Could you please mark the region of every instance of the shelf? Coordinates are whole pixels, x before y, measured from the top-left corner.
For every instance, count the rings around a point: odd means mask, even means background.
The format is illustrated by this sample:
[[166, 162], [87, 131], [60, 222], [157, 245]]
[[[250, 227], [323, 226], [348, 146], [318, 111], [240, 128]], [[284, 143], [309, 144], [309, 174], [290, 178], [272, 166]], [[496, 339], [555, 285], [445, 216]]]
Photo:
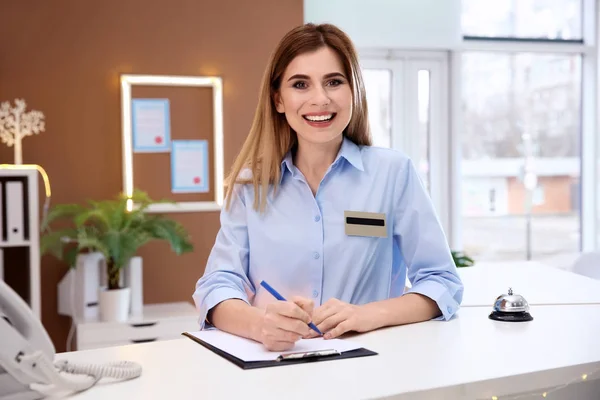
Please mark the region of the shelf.
[[16, 247], [27, 247], [31, 246], [31, 241], [27, 241], [15, 242], [8, 243], [3, 241], [0, 241], [0, 250], [1, 248]]
[[175, 318], [190, 317], [196, 317], [198, 314], [193, 304], [186, 302], [177, 302], [173, 303], [169, 303], [147, 304], [143, 306], [143, 314], [139, 316], [132, 316], [125, 322], [106, 322], [102, 321], [98, 318], [81, 320], [76, 323], [79, 325], [83, 325], [90, 326], [98, 324], [102, 325], [111, 324], [120, 324], [131, 325], [151, 323], [157, 320], [161, 320]]
[[125, 322], [105, 322], [97, 319], [80, 321], [76, 322], [77, 328], [77, 349], [81, 350], [95, 348], [117, 346], [125, 344], [131, 344], [173, 339], [180, 337], [182, 332], [198, 330], [198, 315], [196, 309], [191, 303], [183, 302], [173, 303], [155, 304], [145, 305], [143, 309], [143, 316], [133, 317]]

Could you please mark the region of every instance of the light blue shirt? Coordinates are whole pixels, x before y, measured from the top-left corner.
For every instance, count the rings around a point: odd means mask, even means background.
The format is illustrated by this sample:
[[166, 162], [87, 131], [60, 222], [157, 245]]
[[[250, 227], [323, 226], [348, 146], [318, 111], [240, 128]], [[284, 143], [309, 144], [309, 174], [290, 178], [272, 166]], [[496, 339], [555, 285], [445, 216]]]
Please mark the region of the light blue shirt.
[[[400, 296], [404, 293], [407, 275], [412, 286], [406, 293], [420, 293], [435, 301], [443, 314], [436, 319], [448, 320], [456, 313], [462, 300], [463, 288], [444, 234], [429, 197], [423, 186], [411, 160], [401, 152], [389, 149], [357, 145], [345, 137], [339, 154], [324, 176], [314, 196], [302, 173], [294, 166], [290, 152], [283, 159], [281, 184], [275, 196], [270, 191], [265, 214], [253, 210], [254, 190], [251, 184], [237, 185], [233, 193], [230, 211], [223, 208], [221, 215], [221, 226], [208, 259], [204, 275], [198, 280], [193, 298], [200, 313], [200, 328], [204, 330], [207, 312], [224, 300], [237, 298], [259, 308], [275, 300], [260, 284], [263, 279], [288, 299], [294, 296], [311, 297], [317, 306], [332, 298], [355, 304], [363, 304]], [[353, 211], [384, 214], [387, 237], [352, 236], [345, 233], [345, 211]]]

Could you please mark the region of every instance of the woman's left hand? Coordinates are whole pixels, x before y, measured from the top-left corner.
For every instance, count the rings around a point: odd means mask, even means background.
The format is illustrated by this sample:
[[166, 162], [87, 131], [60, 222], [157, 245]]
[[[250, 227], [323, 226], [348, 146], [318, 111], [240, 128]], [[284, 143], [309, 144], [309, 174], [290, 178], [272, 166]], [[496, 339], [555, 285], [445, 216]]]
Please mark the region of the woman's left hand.
[[[367, 305], [354, 305], [335, 299], [331, 299], [313, 311], [312, 321], [324, 335], [325, 339], [330, 339], [335, 338], [349, 331], [361, 332], [365, 332], [373, 330], [377, 328], [372, 308]], [[310, 337], [314, 337], [318, 336], [317, 332], [311, 331]]]

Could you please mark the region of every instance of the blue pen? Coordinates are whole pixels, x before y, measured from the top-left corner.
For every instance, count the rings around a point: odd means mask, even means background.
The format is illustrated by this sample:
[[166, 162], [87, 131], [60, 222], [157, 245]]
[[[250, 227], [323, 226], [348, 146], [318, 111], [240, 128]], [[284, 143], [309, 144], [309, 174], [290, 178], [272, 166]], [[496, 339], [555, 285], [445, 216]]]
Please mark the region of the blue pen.
[[[267, 283], [263, 280], [261, 283], [261, 287], [262, 286], [278, 300], [282, 301], [286, 301], [286, 299], [282, 296], [273, 288]], [[324, 335], [322, 333], [317, 327], [314, 323], [311, 322], [307, 325], [315, 331], [320, 335]]]

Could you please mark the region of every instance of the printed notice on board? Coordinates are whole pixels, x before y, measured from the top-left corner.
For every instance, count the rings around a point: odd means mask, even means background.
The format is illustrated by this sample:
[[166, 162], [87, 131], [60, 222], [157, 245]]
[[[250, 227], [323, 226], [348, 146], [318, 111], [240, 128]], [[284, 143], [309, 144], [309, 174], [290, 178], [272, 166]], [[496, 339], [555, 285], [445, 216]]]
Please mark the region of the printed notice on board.
[[168, 99], [132, 99], [132, 119], [133, 151], [138, 153], [165, 152], [170, 151], [170, 108]]
[[172, 193], [203, 193], [209, 191], [208, 170], [208, 144], [206, 140], [176, 140], [172, 142], [171, 159], [171, 169]]

